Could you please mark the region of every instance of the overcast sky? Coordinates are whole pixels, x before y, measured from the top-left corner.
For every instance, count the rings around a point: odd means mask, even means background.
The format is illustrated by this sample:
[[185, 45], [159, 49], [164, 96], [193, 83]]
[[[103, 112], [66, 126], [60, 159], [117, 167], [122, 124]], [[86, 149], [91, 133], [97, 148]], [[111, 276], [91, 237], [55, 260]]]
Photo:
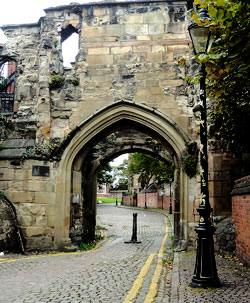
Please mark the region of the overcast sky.
[[[31, 23], [38, 22], [39, 18], [45, 15], [43, 8], [53, 7], [66, 4], [69, 4], [73, 2], [84, 3], [90, 2], [94, 2], [97, 0], [81, 0], [77, 1], [69, 0], [0, 0], [0, 25], [11, 24]], [[1, 30], [0, 37], [0, 43], [4, 41], [3, 34]]]

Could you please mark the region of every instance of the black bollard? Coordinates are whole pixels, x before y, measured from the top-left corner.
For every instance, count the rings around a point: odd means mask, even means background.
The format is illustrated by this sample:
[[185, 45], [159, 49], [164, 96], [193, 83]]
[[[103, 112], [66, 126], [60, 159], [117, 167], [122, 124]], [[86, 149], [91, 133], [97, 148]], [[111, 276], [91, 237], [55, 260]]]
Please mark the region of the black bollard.
[[141, 241], [137, 241], [137, 213], [133, 213], [133, 225], [132, 234], [131, 241], [125, 241], [124, 243], [128, 244], [129, 243], [141, 243]]

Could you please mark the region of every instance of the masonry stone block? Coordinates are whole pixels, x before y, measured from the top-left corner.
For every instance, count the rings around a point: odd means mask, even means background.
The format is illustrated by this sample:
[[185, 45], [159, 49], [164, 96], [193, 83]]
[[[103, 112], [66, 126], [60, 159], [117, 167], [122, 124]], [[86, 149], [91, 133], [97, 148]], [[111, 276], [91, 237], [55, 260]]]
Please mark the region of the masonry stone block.
[[99, 48], [89, 48], [88, 50], [88, 54], [91, 55], [106, 55], [110, 54], [110, 49], [107, 47], [101, 47]]
[[0, 172], [0, 180], [7, 181], [9, 180], [13, 180], [14, 178], [14, 169], [6, 168], [2, 168]]
[[107, 9], [105, 8], [94, 8], [93, 13], [94, 16], [105, 16], [107, 13]]
[[6, 195], [10, 200], [11, 201], [15, 203], [28, 203], [33, 201], [34, 195], [35, 194], [25, 191], [15, 191], [10, 188], [8, 189], [10, 190], [6, 191]]
[[142, 36], [148, 35], [148, 25], [146, 24], [139, 24], [141, 25], [135, 24], [125, 24], [125, 33], [129, 35]]
[[95, 56], [93, 55], [94, 56], [90, 55], [92, 56], [87, 56], [87, 63], [90, 65], [109, 65], [113, 64], [113, 55], [102, 55], [104, 56], [98, 55]]
[[148, 54], [147, 52], [147, 62], [162, 62], [162, 52], [158, 52], [154, 53], [149, 52]]
[[105, 37], [106, 33], [106, 28], [104, 27], [83, 27], [82, 30], [82, 35], [84, 39], [85, 37], [89, 39], [92, 38], [101, 37]]
[[125, 16], [121, 23], [130, 24], [139, 24], [144, 23], [143, 20], [143, 15], [141, 14], [132, 14], [134, 15], [129, 15]]
[[49, 215], [47, 218], [48, 226], [50, 227], [54, 227], [56, 223], [56, 216]]
[[151, 37], [147, 35], [145, 36], [138, 35], [136, 38], [137, 40], [142, 41], [150, 41], [151, 39]]
[[132, 47], [112, 47], [111, 49], [111, 53], [114, 54], [126, 54], [132, 52]]
[[170, 20], [169, 15], [167, 13], [157, 12], [151, 12], [144, 15], [144, 23], [151, 24], [168, 24]]
[[162, 24], [150, 24], [149, 27], [149, 35], [159, 34], [163, 34], [164, 32], [164, 25]]
[[147, 45], [141, 45], [137, 46], [133, 46], [133, 52], [141, 52], [146, 53], [151, 51], [151, 46]]
[[19, 216], [19, 222], [22, 226], [27, 227], [29, 227], [33, 225], [34, 219], [32, 216], [22, 215], [23, 216]]

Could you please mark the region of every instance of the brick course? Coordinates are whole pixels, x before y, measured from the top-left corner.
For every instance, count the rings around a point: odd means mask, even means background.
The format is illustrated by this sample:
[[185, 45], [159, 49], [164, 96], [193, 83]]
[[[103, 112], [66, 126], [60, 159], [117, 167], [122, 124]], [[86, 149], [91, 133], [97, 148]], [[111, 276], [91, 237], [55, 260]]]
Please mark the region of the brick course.
[[246, 177], [238, 180], [235, 183], [234, 189], [232, 193], [232, 216], [233, 216], [236, 235], [236, 253], [239, 258], [245, 263], [250, 264], [250, 192], [249, 188], [250, 182], [250, 178]]

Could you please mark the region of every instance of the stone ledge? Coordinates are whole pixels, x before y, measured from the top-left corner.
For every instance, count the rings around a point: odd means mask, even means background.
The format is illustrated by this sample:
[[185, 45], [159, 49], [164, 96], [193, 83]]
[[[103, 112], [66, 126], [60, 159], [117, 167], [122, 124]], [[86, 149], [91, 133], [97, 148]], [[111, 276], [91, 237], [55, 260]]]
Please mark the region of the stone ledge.
[[246, 176], [246, 177], [239, 179], [234, 182], [234, 186], [232, 191], [231, 194], [232, 195], [233, 195], [250, 194], [250, 176]]

